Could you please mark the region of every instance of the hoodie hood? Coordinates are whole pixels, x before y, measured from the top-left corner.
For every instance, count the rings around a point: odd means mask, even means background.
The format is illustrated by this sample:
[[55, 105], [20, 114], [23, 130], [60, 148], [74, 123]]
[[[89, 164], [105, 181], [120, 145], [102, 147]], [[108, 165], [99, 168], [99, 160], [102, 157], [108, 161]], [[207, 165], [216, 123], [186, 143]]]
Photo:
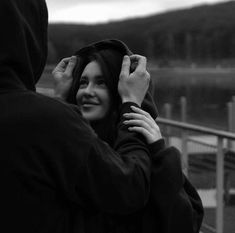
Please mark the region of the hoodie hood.
[[0, 39], [0, 90], [22, 89], [35, 90], [35, 84], [39, 79], [45, 66], [47, 54], [47, 37], [48, 15], [46, 4], [44, 0], [0, 0], [0, 27], [2, 32]]
[[[111, 49], [109, 50], [114, 50], [119, 52], [121, 56], [128, 55], [132, 55], [133, 53], [124, 42], [121, 41], [116, 39], [105, 39], [107, 40], [102, 40], [95, 43], [90, 44], [87, 46], [82, 48], [75, 53], [75, 54], [78, 58], [78, 62], [82, 60], [90, 54], [104, 50]], [[156, 106], [152, 97], [152, 92], [151, 94], [152, 86], [151, 88], [152, 82], [150, 82], [150, 86], [148, 91], [142, 104], [142, 108], [146, 111], [151, 114], [151, 116], [155, 119], [157, 118], [158, 112]], [[117, 87], [115, 87], [115, 92], [117, 89]], [[76, 96], [75, 92], [73, 95], [75, 94]]]
[[97, 51], [97, 52], [106, 49], [111, 49], [119, 51], [123, 56], [125, 55], [129, 55], [129, 56], [133, 54], [126, 44], [123, 42], [119, 40], [115, 39], [105, 39], [107, 40], [102, 40], [88, 45], [82, 48], [74, 54], [80, 57], [87, 56], [87, 54]]

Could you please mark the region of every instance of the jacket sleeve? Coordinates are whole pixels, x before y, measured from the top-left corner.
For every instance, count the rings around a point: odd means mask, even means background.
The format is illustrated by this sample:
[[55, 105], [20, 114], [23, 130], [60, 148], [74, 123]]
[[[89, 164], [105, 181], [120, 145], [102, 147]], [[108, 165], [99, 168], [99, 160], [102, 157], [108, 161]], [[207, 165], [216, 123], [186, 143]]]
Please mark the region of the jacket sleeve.
[[[137, 210], [144, 206], [149, 195], [150, 185], [150, 173], [151, 163], [148, 150], [144, 140], [141, 136], [129, 131], [123, 123], [124, 120], [122, 116], [123, 113], [132, 111], [130, 107], [134, 103], [124, 103], [121, 108], [120, 121], [118, 125], [118, 129], [116, 145], [115, 151], [106, 143], [98, 138], [94, 132], [81, 116], [76, 110], [67, 109], [67, 112], [60, 118], [59, 122], [53, 123], [58, 126], [56, 139], [58, 144], [56, 151], [58, 153], [56, 161], [52, 162], [58, 171], [55, 177], [60, 188], [68, 200], [85, 208], [93, 208], [110, 213], [126, 214]], [[59, 137], [62, 133], [64, 138]]]
[[204, 212], [201, 200], [196, 190], [182, 172], [180, 156], [180, 152], [176, 148], [172, 147], [165, 148], [165, 144], [163, 138], [161, 140], [151, 145], [149, 149], [152, 155], [152, 165], [151, 184], [150, 203], [153, 203], [154, 211], [159, 220], [157, 226], [155, 225], [157, 232], [168, 233], [198, 233], [200, 229], [202, 222]]

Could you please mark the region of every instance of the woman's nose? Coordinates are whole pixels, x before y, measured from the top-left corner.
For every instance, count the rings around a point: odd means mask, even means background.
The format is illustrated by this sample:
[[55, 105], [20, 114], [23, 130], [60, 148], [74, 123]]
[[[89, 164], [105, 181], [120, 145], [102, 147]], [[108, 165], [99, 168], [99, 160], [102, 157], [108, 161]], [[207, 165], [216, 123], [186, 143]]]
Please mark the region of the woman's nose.
[[94, 93], [94, 88], [92, 84], [90, 82], [84, 90], [84, 93], [88, 95], [94, 95], [95, 91]]

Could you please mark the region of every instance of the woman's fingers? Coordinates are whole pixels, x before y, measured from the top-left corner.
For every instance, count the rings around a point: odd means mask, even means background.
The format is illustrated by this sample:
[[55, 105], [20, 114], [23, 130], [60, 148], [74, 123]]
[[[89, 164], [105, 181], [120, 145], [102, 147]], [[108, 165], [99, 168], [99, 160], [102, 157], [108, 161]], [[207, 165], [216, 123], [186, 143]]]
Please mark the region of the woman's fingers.
[[138, 113], [126, 113], [125, 112], [124, 117], [129, 120], [132, 119], [141, 120], [145, 122], [149, 125], [153, 125], [156, 123], [150, 118], [145, 116], [145, 115]]
[[72, 56], [72, 57], [65, 58], [61, 60], [57, 66], [55, 68], [52, 73], [54, 81], [54, 92], [55, 97], [59, 98], [66, 99], [67, 95], [72, 84], [73, 76], [72, 78], [72, 73], [74, 68], [76, 64], [77, 59], [76, 56]]
[[73, 70], [76, 64], [76, 56], [71, 56], [73, 57], [68, 57], [64, 58], [60, 61], [52, 72], [52, 73], [55, 77], [58, 73], [60, 75], [71, 76]]
[[150, 134], [149, 131], [144, 128], [135, 126], [131, 127], [129, 127], [128, 130], [136, 132], [142, 134], [146, 139], [148, 143], [152, 143], [153, 142], [148, 139], [152, 138], [151, 132]]
[[149, 113], [137, 107], [133, 106], [131, 106], [131, 109], [136, 112], [141, 114], [147, 117], [151, 117]]
[[120, 75], [120, 79], [124, 79], [129, 77], [130, 63], [130, 57], [126, 55], [126, 56], [123, 57], [123, 59]]
[[132, 120], [127, 120], [123, 122], [124, 124], [134, 126], [138, 126], [143, 128], [149, 131], [151, 131], [151, 127], [150, 126], [147, 122], [143, 120], [131, 119]]
[[53, 75], [55, 75], [55, 73], [59, 72], [63, 72], [65, 70], [68, 63], [70, 59], [70, 57], [68, 57], [63, 59], [56, 65], [56, 66], [52, 72]]
[[65, 74], [68, 76], [72, 76], [72, 73], [74, 68], [76, 64], [76, 60], [77, 60], [76, 56], [72, 56], [69, 60], [67, 64], [67, 66], [65, 70]]
[[157, 133], [152, 130], [149, 130], [143, 127], [136, 125], [128, 127], [128, 130], [136, 132], [142, 134], [145, 138], [148, 144], [150, 144], [160, 139], [161, 137], [161, 135], [159, 134], [155, 134]]
[[129, 130], [137, 132], [142, 134], [146, 139], [149, 144], [154, 142], [162, 138], [160, 130], [157, 124], [150, 114], [143, 110], [139, 108], [132, 106], [131, 105], [132, 110], [136, 112], [126, 113], [123, 115], [126, 119], [123, 123], [130, 127], [128, 127]]
[[[136, 69], [136, 70], [131, 73], [130, 72], [130, 66], [131, 62], [129, 56], [124, 56], [122, 64], [121, 73], [120, 71], [118, 86], [118, 91], [122, 101], [122, 103], [127, 102], [133, 102], [140, 106], [141, 106], [142, 102], [149, 87], [150, 77], [148, 73], [147, 74], [146, 69], [140, 67], [144, 66], [142, 63], [144, 62], [143, 59], [138, 60], [138, 65]], [[138, 68], [142, 70], [140, 71], [136, 71]]]
[[141, 71], [146, 70], [147, 62], [147, 61], [146, 57], [136, 54], [134, 54], [130, 56], [130, 59], [132, 62], [136, 62], [137, 64], [135, 70], [137, 71]]

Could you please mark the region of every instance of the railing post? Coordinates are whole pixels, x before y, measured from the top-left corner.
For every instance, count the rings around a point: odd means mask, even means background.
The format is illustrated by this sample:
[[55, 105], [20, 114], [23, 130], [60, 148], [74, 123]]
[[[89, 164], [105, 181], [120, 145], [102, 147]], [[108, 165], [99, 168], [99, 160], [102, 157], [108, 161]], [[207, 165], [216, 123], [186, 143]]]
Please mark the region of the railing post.
[[187, 120], [187, 102], [186, 97], [182, 96], [180, 99], [181, 113], [181, 120], [182, 122], [186, 122]]
[[223, 217], [224, 200], [223, 202], [224, 186], [224, 162], [223, 143], [223, 138], [218, 136], [217, 148], [216, 165], [216, 197], [217, 201], [216, 214], [216, 233], [223, 233], [223, 221], [224, 221]]
[[188, 136], [186, 131], [183, 131], [182, 136], [182, 165], [183, 171], [186, 177], [187, 176], [188, 178], [188, 165], [189, 167], [188, 160], [188, 148], [187, 146]]
[[[227, 103], [228, 117], [228, 131], [232, 132], [232, 130], [233, 126], [232, 128], [233, 117], [232, 104], [233, 106], [232, 102], [228, 102], [230, 103]], [[232, 148], [232, 141], [230, 140], [228, 140], [228, 149], [231, 150]]]
[[[172, 104], [167, 103], [164, 105], [165, 111], [165, 116], [167, 119], [171, 119], [172, 110], [171, 105]], [[170, 138], [171, 132], [170, 132], [171, 130], [169, 126], [166, 126], [166, 143], [169, 147], [170, 143]]]
[[[188, 151], [187, 146], [188, 136], [186, 131], [184, 130], [183, 130], [181, 135], [182, 139], [182, 159], [183, 159], [182, 163], [183, 171], [186, 176], [188, 176], [188, 165], [189, 167], [188, 160]], [[181, 120], [182, 122], [186, 122], [186, 118], [187, 116], [186, 111], [187, 104], [186, 99], [185, 97], [181, 97], [180, 101], [181, 109]]]
[[[235, 96], [233, 96], [232, 99], [232, 101], [227, 104], [228, 108], [228, 130], [231, 132], [235, 132], [235, 118], [234, 120], [235, 114]], [[235, 148], [234, 142], [230, 140], [228, 140], [228, 149], [232, 150], [233, 149]]]

